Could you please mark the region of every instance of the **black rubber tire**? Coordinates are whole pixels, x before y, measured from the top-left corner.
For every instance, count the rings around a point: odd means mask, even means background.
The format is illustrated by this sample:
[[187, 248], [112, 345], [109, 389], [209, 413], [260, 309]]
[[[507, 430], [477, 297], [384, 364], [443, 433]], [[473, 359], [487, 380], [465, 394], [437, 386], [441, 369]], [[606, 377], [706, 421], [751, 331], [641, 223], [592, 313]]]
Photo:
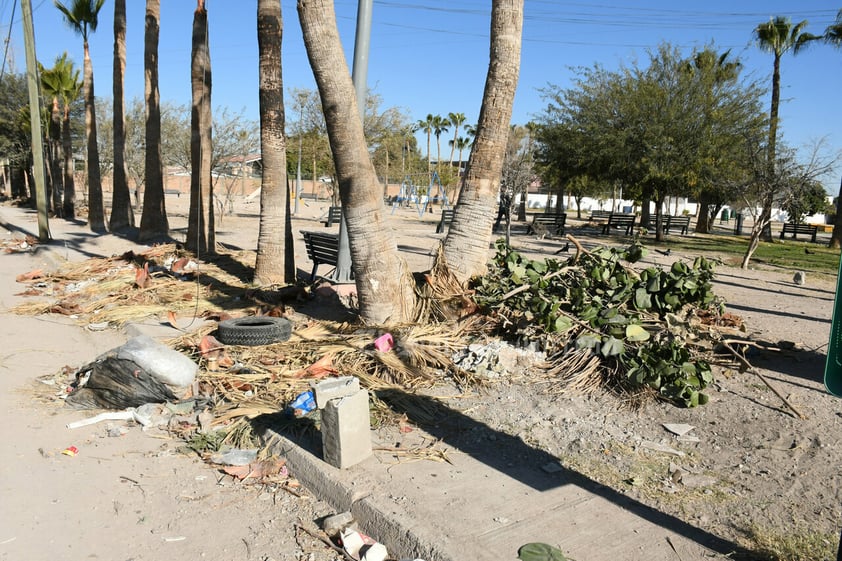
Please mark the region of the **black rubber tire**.
[[291, 322], [287, 319], [267, 316], [253, 316], [219, 321], [217, 335], [221, 343], [228, 345], [257, 346], [271, 344], [288, 340], [291, 336], [292, 328]]

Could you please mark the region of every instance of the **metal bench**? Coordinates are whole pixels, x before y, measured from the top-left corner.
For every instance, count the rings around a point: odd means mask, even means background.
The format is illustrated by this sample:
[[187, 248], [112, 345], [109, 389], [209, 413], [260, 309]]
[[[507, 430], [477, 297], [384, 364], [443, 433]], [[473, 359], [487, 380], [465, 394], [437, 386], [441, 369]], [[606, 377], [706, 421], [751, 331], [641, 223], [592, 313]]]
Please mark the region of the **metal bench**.
[[527, 227], [526, 235], [532, 235], [544, 232], [544, 230], [555, 235], [563, 235], [565, 227], [567, 214], [564, 213], [560, 214], [535, 214], [532, 221]]
[[302, 231], [308, 258], [313, 262], [313, 268], [309, 282], [314, 282], [319, 265], [324, 264], [330, 265], [336, 267], [338, 258], [339, 248], [339, 238], [338, 234], [323, 233], [306, 231]]
[[664, 217], [663, 230], [665, 234], [669, 234], [671, 229], [674, 228], [678, 229], [681, 235], [686, 235], [689, 227], [691, 218], [690, 215], [675, 216], [667, 215]]
[[327, 218], [324, 223], [325, 227], [329, 227], [340, 222], [342, 214], [342, 210], [340, 206], [331, 206], [328, 211]]
[[603, 210], [592, 210], [590, 215], [589, 220], [593, 221], [596, 220], [604, 220], [609, 218], [612, 213], [611, 211]]
[[610, 213], [607, 223], [602, 227], [602, 234], [609, 234], [613, 228], [625, 230], [625, 235], [631, 235], [633, 231], [637, 215], [629, 213]]
[[455, 209], [441, 209], [441, 216], [436, 228], [436, 233], [442, 233], [445, 231], [445, 227], [449, 227], [453, 219], [455, 213]]
[[804, 224], [784, 223], [780, 236], [782, 240], [786, 234], [792, 234], [792, 238], [795, 239], [798, 234], [805, 234], [811, 236], [811, 241], [815, 243], [817, 240], [817, 235], [818, 227], [814, 225]]

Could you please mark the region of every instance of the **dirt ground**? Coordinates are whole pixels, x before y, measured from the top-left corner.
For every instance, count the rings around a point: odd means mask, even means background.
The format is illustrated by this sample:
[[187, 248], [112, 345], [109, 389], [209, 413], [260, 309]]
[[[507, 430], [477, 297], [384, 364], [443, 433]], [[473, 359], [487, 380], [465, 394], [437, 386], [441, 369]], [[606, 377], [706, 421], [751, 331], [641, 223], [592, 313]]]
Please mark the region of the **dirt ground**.
[[[478, 421], [558, 457], [563, 464], [661, 511], [755, 551], [789, 545], [804, 552], [803, 560], [834, 557], [842, 514], [840, 486], [842, 403], [824, 390], [822, 379], [836, 284], [835, 276], [808, 275], [804, 286], [793, 283], [794, 271], [763, 267], [746, 271], [724, 264], [717, 267], [715, 289], [730, 311], [741, 316], [753, 341], [769, 343], [748, 350], [752, 372], [740, 372], [732, 360], [713, 365], [716, 380], [707, 405], [690, 410], [655, 401], [635, 411], [608, 395], [567, 395], [544, 383], [531, 383], [531, 369], [515, 368], [494, 379], [490, 390], [464, 399], [463, 406]], [[57, 261], [38, 251], [0, 255], [0, 314], [4, 347], [0, 354], [0, 410], [5, 459], [0, 468], [0, 559], [239, 559], [319, 561], [342, 558], [300, 527], [315, 529], [315, 520], [333, 512], [300, 488], [295, 494], [278, 485], [255, 486], [235, 482], [192, 456], [179, 453], [179, 440], [146, 434], [135, 426], [119, 437], [109, 437], [104, 423], [70, 431], [64, 425], [86, 414], [67, 410], [37, 391], [36, 379], [68, 365], [75, 368], [125, 340], [125, 333], [87, 331], [57, 316], [22, 317], [6, 312], [21, 301], [16, 275]], [[399, 247], [414, 271], [429, 269], [438, 235], [434, 234], [437, 214], [418, 216], [414, 209], [400, 209], [390, 215]], [[55, 241], [65, 240], [62, 259], [75, 260], [121, 253], [137, 246], [116, 236], [90, 236], [83, 223], [51, 222]], [[254, 250], [257, 236], [256, 203], [237, 201], [233, 213], [219, 223], [219, 240], [230, 250]], [[4, 242], [23, 239], [21, 228], [36, 232], [35, 216], [18, 209], [0, 206], [0, 236]], [[294, 221], [294, 231], [325, 228], [319, 221], [329, 203], [308, 201]], [[557, 240], [541, 240], [515, 233], [513, 243], [526, 254], [549, 255], [562, 244]], [[167, 197], [173, 234], [183, 235], [187, 201]], [[624, 242], [573, 222], [569, 230], [587, 244]], [[642, 265], [668, 265], [672, 260], [696, 257], [673, 253], [668, 257], [652, 252]], [[300, 239], [296, 239], [296, 261], [302, 274], [311, 271]], [[804, 418], [799, 418], [755, 373], [762, 375]], [[665, 424], [693, 426], [681, 437], [666, 429]], [[72, 444], [80, 450], [75, 457], [61, 453]]]

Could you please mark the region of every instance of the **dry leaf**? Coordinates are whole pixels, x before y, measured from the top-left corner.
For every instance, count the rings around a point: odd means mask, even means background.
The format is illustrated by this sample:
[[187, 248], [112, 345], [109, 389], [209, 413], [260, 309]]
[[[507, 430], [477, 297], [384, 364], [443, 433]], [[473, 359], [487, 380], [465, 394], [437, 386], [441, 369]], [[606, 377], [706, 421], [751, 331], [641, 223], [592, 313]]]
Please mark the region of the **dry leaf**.
[[174, 328], [179, 329], [175, 312], [171, 311], [168, 311], [167, 316], [169, 325]]
[[329, 375], [338, 373], [338, 370], [332, 366], [332, 354], [326, 354], [313, 364], [293, 374], [293, 377], [298, 378], [310, 377], [317, 378], [321, 378]]
[[24, 282], [36, 279], [43, 278], [45, 275], [43, 269], [37, 269], [32, 271], [18, 275], [16, 278], [16, 282]]
[[136, 269], [135, 274], [135, 285], [139, 288], [143, 289], [148, 287], [151, 283], [151, 278], [149, 275], [149, 263], [145, 262], [143, 268]]
[[259, 479], [266, 477], [278, 475], [286, 475], [285, 461], [278, 459], [272, 459], [252, 463], [244, 466], [224, 466], [222, 469], [225, 473], [239, 480], [245, 480], [246, 478]]

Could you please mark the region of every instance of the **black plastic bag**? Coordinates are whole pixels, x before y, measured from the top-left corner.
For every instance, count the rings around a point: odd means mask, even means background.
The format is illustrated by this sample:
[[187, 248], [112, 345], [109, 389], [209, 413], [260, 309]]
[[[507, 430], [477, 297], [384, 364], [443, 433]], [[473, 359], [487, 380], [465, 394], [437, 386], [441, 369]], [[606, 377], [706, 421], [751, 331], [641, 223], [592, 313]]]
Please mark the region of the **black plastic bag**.
[[[108, 357], [80, 368], [77, 374], [78, 387], [68, 395], [65, 401], [69, 406], [79, 409], [123, 409], [140, 406], [147, 403], [159, 403], [177, 400], [175, 396], [168, 387], [153, 377], [131, 360], [122, 359], [114, 357]], [[87, 372], [91, 372], [86, 381], [80, 381]]]

